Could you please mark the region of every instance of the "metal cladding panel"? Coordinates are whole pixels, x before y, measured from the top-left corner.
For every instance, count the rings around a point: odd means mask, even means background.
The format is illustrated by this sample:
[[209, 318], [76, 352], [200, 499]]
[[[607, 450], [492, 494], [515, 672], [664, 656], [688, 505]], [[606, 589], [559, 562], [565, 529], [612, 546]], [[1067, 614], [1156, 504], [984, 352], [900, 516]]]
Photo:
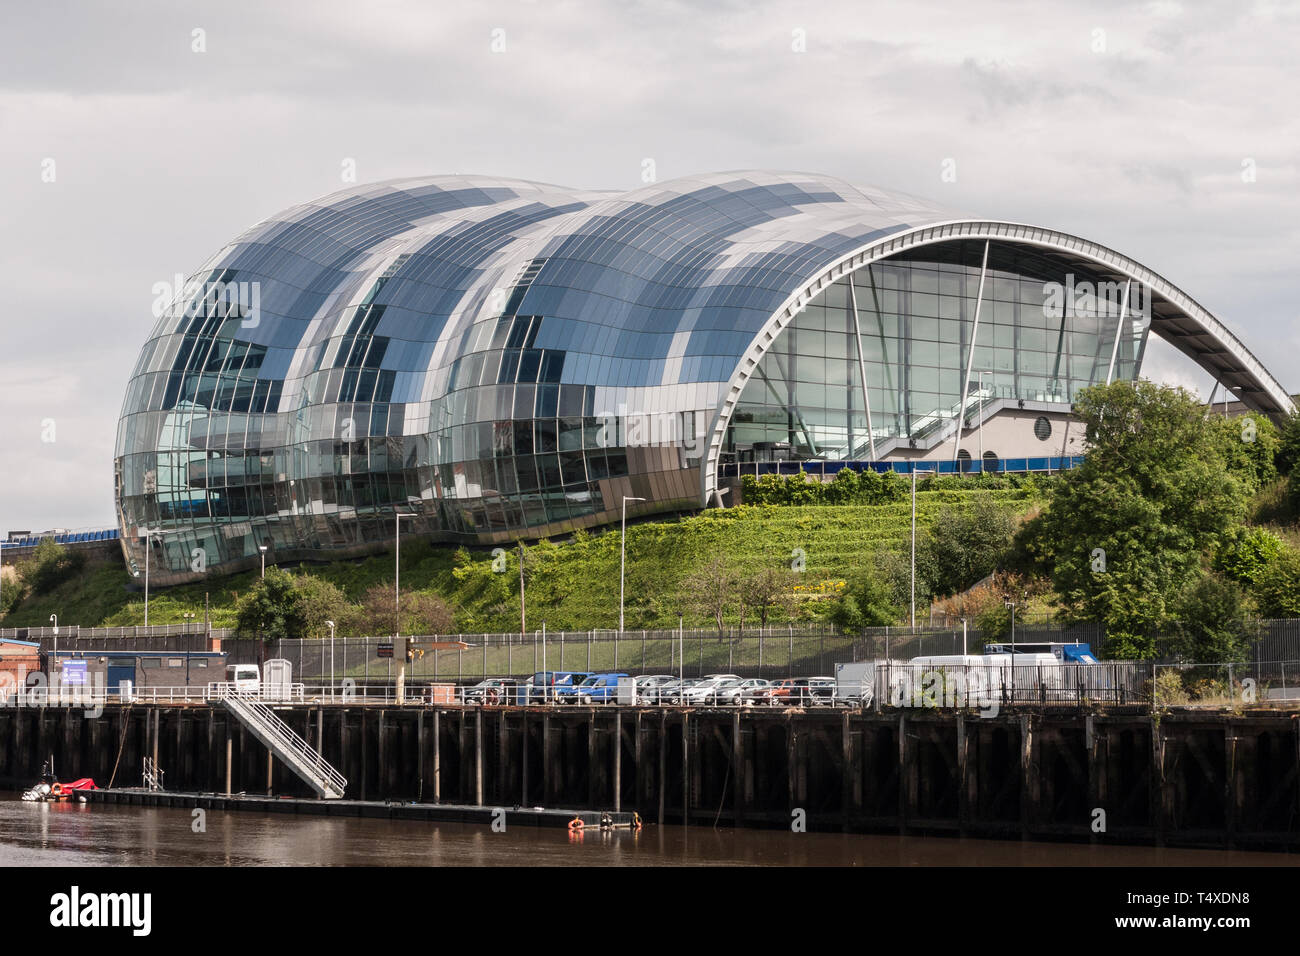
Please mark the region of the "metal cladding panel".
[[183, 284], [158, 295], [155, 328], [142, 349], [125, 393], [115, 449], [119, 526], [128, 564], [140, 573], [148, 561], [160, 584], [259, 563], [263, 547], [272, 559], [369, 553], [391, 542], [395, 509], [417, 516], [402, 529], [443, 539], [495, 543], [554, 534], [611, 519], [627, 496], [647, 497], [630, 511], [674, 510], [696, 505], [711, 425], [775, 334], [774, 317], [810, 291], [809, 284], [867, 248], [897, 244], [964, 219], [921, 200], [813, 174], [747, 171], [682, 178], [625, 192], [585, 191], [515, 180], [470, 176], [423, 177], [353, 187], [273, 215], [234, 239]]

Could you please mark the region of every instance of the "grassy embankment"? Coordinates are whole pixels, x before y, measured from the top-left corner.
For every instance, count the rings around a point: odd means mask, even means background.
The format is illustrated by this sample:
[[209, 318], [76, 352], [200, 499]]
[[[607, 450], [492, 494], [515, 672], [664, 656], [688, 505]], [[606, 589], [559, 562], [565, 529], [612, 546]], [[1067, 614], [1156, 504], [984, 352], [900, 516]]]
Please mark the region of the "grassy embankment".
[[[698, 612], [692, 611], [684, 581], [718, 555], [726, 555], [741, 574], [767, 564], [790, 564], [799, 548], [806, 568], [797, 578], [797, 614], [805, 620], [828, 608], [837, 585], [870, 563], [877, 548], [906, 548], [910, 531], [910, 504], [906, 501], [891, 504], [786, 507], [767, 505], [711, 511], [678, 520], [644, 522], [628, 526], [626, 628], [674, 628], [683, 613], [688, 626], [705, 624]], [[545, 622], [551, 632], [617, 627], [619, 536], [616, 529], [594, 534], [581, 533], [560, 544], [545, 542], [528, 548], [528, 618], [530, 630]], [[506, 573], [492, 573], [492, 554], [413, 542], [402, 546], [402, 587], [437, 592], [455, 611], [459, 631], [517, 631], [519, 623], [518, 567], [511, 552]], [[116, 562], [89, 566], [48, 593], [27, 596], [0, 624], [4, 626], [41, 626], [56, 612], [62, 624], [87, 626], [142, 624], [143, 595], [127, 589], [129, 574]], [[150, 624], [183, 623], [186, 611], [202, 617], [205, 591], [209, 595], [214, 626], [233, 626], [235, 599], [256, 583], [254, 571], [151, 592]], [[373, 584], [392, 580], [392, 555], [303, 566], [302, 571], [333, 582], [353, 601]], [[918, 493], [918, 528], [926, 526], [944, 506], [985, 495], [1023, 513], [1042, 501], [1029, 490], [926, 490]], [[736, 626], [739, 615], [733, 609], [727, 621]], [[666, 645], [653, 656], [669, 657]]]

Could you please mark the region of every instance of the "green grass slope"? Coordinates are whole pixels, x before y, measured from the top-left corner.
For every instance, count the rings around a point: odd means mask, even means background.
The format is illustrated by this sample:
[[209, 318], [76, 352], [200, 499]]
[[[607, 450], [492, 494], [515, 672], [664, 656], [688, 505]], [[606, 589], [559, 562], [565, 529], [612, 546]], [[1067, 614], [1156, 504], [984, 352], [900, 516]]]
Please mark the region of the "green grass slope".
[[[627, 527], [627, 628], [675, 627], [681, 613], [690, 625], [703, 623], [692, 611], [683, 581], [718, 555], [725, 555], [741, 573], [767, 564], [790, 563], [800, 556], [806, 568], [797, 579], [803, 594], [833, 593], [834, 585], [869, 565], [877, 548], [906, 548], [910, 537], [910, 501], [879, 505], [747, 506], [709, 511], [676, 520], [642, 522]], [[579, 533], [562, 543], [541, 542], [527, 548], [528, 626], [564, 630], [618, 627], [619, 533], [614, 529], [593, 534]], [[436, 592], [455, 609], [460, 631], [516, 631], [519, 627], [517, 551], [508, 551], [504, 572], [493, 571], [493, 554], [411, 541], [402, 548], [402, 587]], [[29, 596], [0, 621], [0, 626], [41, 626], [56, 612], [61, 624], [126, 625], [143, 623], [143, 593], [126, 590], [131, 580], [119, 563], [90, 565], [46, 594]], [[182, 623], [187, 612], [201, 616], [206, 592], [214, 626], [232, 626], [236, 598], [255, 583], [256, 571], [152, 591], [150, 603], [150, 624]], [[386, 554], [364, 559], [303, 566], [302, 571], [330, 581], [355, 601], [373, 584], [393, 581], [393, 557]], [[917, 495], [917, 527], [925, 527], [943, 507], [986, 496], [1021, 514], [1042, 502], [1034, 489], [924, 490]], [[803, 613], [817, 611], [816, 602], [804, 601]]]

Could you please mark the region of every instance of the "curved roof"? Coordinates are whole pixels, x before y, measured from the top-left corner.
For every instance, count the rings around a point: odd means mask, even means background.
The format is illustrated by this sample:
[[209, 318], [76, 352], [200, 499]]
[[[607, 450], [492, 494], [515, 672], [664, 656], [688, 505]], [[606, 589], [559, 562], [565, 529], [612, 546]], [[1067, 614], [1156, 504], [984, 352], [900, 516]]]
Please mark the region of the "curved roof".
[[[260, 282], [260, 319], [236, 337], [268, 349], [261, 376], [288, 378], [279, 410], [298, 408], [292, 383], [329, 364], [328, 338], [340, 335], [353, 307], [364, 299], [385, 308], [371, 334], [395, 338], [407, 347], [389, 351], [381, 367], [400, 372], [394, 403], [436, 399], [447, 391], [449, 366], [457, 357], [475, 350], [474, 325], [499, 313], [504, 290], [512, 290], [511, 313], [545, 316], [531, 347], [569, 352], [560, 382], [609, 387], [625, 398], [628, 389], [687, 383], [725, 383], [752, 340], [788, 296], [817, 272], [866, 242], [951, 215], [912, 198], [809, 174], [754, 172], [689, 177], [622, 193], [586, 192], [515, 180], [460, 176], [395, 180], [346, 190], [291, 208], [256, 225], [214, 256], [195, 279]], [[173, 315], [162, 318], [154, 337], [178, 330]]]
[[[516, 180], [471, 176], [444, 176], [395, 180], [344, 190], [290, 209], [254, 226], [206, 264], [209, 276], [234, 269], [233, 280], [260, 279], [262, 322], [238, 336], [273, 350], [262, 374], [280, 371], [300, 380], [328, 355], [323, 345], [377, 278], [385, 280], [371, 301], [387, 307], [372, 332], [407, 342], [408, 348], [389, 353], [388, 365], [405, 374], [391, 401], [431, 400], [445, 393], [450, 362], [475, 348], [474, 327], [509, 289], [512, 312], [546, 317], [532, 346], [571, 352], [559, 381], [619, 389], [705, 382], [726, 383], [758, 335], [791, 297], [836, 263], [891, 236], [943, 223], [972, 221], [919, 199], [813, 174], [745, 171], [686, 177], [621, 193], [581, 191]], [[1289, 409], [1285, 392], [1238, 341], [1189, 298], [1180, 293], [1153, 328], [1225, 382], [1267, 412]], [[288, 389], [280, 409], [297, 407]]]

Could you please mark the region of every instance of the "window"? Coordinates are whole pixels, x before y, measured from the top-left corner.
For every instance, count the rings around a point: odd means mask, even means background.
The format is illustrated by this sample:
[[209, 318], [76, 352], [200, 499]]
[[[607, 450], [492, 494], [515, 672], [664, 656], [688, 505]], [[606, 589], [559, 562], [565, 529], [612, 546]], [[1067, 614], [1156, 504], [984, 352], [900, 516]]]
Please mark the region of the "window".
[[1044, 416], [1039, 416], [1034, 423], [1033, 429], [1035, 437], [1042, 441], [1046, 441], [1051, 437], [1052, 431], [1051, 422]]

